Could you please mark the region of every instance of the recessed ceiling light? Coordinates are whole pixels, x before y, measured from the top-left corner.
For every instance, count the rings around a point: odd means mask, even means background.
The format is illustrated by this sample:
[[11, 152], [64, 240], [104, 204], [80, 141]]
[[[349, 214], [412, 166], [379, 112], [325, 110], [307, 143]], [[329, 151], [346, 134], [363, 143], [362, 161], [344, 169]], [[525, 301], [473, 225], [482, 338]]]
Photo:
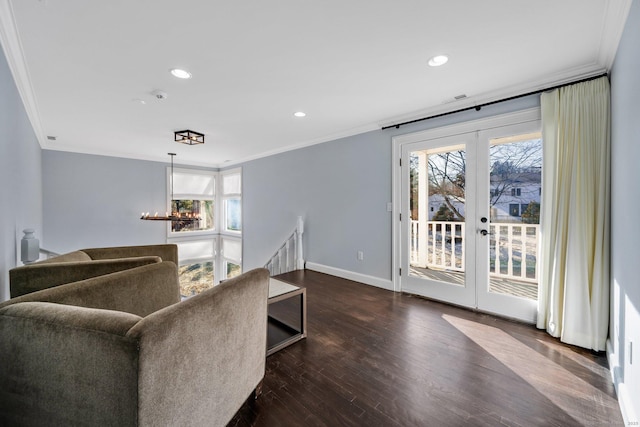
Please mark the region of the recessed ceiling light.
[[299, 111], [297, 112], [295, 112], [294, 115], [296, 117], [305, 117], [306, 115], [306, 113]]
[[185, 70], [175, 68], [177, 69], [174, 69], [170, 70], [171, 74], [176, 77], [182, 79], [189, 79], [192, 77], [191, 73]]
[[435, 67], [443, 65], [447, 62], [448, 62], [448, 56], [444, 55], [438, 55], [429, 59], [428, 64], [430, 66]]

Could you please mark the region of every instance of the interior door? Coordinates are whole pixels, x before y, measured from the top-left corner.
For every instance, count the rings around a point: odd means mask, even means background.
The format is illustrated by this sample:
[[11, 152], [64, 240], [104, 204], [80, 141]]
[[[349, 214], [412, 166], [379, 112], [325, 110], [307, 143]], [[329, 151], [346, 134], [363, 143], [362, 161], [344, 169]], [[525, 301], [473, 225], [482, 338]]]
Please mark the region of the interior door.
[[402, 144], [399, 153], [403, 165], [400, 169], [401, 205], [400, 238], [400, 290], [447, 302], [530, 322], [535, 322], [537, 305], [538, 255], [540, 243], [540, 228], [539, 223], [541, 191], [542, 144], [539, 118], [534, 118], [509, 125], [493, 126], [486, 130], [437, 137]]

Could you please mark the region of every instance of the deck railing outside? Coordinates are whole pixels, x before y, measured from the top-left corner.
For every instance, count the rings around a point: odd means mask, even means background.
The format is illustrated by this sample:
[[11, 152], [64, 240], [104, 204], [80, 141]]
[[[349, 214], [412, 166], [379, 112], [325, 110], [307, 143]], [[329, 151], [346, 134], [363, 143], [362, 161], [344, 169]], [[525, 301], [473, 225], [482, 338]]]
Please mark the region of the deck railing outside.
[[[489, 250], [490, 254], [489, 263], [490, 276], [535, 283], [538, 281], [538, 272], [537, 257], [539, 234], [539, 224], [501, 223], [490, 223], [489, 232]], [[410, 250], [410, 264], [418, 267], [443, 269], [461, 272], [465, 272], [465, 247], [464, 243], [465, 227], [464, 222], [432, 221], [426, 221], [427, 230], [423, 238], [425, 242], [420, 242], [419, 221], [411, 220]]]

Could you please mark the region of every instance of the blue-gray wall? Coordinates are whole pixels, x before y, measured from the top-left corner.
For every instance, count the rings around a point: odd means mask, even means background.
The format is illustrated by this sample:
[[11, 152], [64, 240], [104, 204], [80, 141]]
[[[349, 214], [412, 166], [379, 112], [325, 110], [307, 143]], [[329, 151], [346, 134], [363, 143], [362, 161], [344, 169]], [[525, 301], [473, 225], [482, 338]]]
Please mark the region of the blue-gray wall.
[[[640, 421], [640, 274], [637, 269], [640, 258], [640, 177], [639, 169], [640, 154], [640, 4], [635, 0], [632, 5], [611, 74], [612, 100], [612, 240], [611, 307], [609, 361], [617, 385], [619, 400], [629, 423]], [[631, 343], [633, 343], [633, 365], [631, 361]]]
[[16, 266], [19, 258], [19, 243], [24, 228], [35, 228], [37, 237], [42, 241], [42, 212], [41, 150], [31, 126], [4, 55], [3, 51], [0, 55], [0, 212], [0, 284], [0, 301], [8, 299], [9, 291], [8, 270]]
[[[387, 211], [387, 203], [391, 202], [392, 147], [391, 138], [396, 135], [490, 116], [537, 106], [539, 101], [537, 95], [484, 108], [479, 112], [473, 110], [387, 131], [375, 131], [291, 151], [242, 164], [243, 174], [243, 265], [245, 270], [263, 265], [295, 227], [297, 216], [302, 215], [305, 220], [305, 258], [312, 263], [387, 281], [391, 280], [391, 213]], [[166, 224], [139, 221], [140, 212], [162, 210], [165, 205], [165, 163], [47, 150], [42, 153], [44, 236], [48, 250], [61, 253], [85, 247], [161, 243], [166, 241]], [[364, 251], [364, 261], [357, 261], [357, 251]]]
[[[164, 215], [166, 208], [166, 174], [169, 158], [166, 163], [47, 150], [43, 150], [42, 158], [44, 226], [47, 249], [60, 253], [91, 247], [166, 243], [166, 222], [143, 221], [139, 219], [142, 212], [159, 212]], [[176, 163], [175, 168], [182, 167]]]
[[[385, 281], [391, 281], [392, 249], [392, 219], [386, 205], [392, 201], [392, 137], [398, 135], [492, 116], [539, 106], [539, 96], [530, 96], [482, 108], [480, 112], [472, 110], [425, 121], [396, 129], [373, 131], [248, 162], [243, 165], [244, 240], [243, 261], [245, 269], [263, 265], [295, 227], [297, 215], [305, 218], [305, 258], [307, 262]], [[363, 261], [357, 261], [357, 251], [365, 253]]]

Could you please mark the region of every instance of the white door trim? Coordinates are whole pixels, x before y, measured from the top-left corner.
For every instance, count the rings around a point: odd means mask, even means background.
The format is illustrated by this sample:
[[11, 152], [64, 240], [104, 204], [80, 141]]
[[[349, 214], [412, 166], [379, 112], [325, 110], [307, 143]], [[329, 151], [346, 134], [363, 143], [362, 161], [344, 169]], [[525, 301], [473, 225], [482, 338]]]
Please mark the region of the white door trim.
[[400, 217], [402, 210], [401, 201], [402, 197], [402, 167], [408, 167], [409, 159], [401, 159], [404, 145], [413, 143], [474, 132], [486, 131], [495, 128], [540, 120], [541, 116], [539, 107], [519, 111], [471, 121], [396, 136], [392, 138], [392, 193], [393, 207], [392, 216], [393, 220], [392, 233], [392, 275], [393, 291], [401, 292], [400, 270], [401, 264], [401, 224]]

